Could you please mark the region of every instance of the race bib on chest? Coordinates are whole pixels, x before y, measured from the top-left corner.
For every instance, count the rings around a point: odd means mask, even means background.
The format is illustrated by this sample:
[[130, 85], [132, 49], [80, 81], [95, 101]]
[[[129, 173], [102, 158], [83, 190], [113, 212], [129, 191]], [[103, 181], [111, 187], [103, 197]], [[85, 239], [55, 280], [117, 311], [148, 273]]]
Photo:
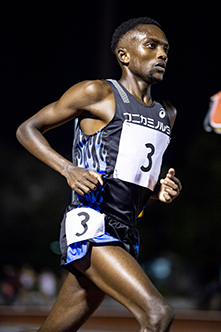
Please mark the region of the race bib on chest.
[[99, 236], [105, 233], [105, 226], [104, 219], [105, 215], [98, 212], [92, 209], [85, 207], [77, 208], [70, 211], [66, 214], [66, 222], [65, 226], [66, 228], [66, 232], [67, 244], [69, 245], [76, 242], [81, 241], [95, 237]]
[[153, 190], [158, 179], [161, 167], [163, 155], [170, 141], [170, 137], [164, 133], [156, 130], [125, 121], [123, 124], [121, 136], [120, 138], [119, 149], [113, 177], [125, 181], [139, 185]]

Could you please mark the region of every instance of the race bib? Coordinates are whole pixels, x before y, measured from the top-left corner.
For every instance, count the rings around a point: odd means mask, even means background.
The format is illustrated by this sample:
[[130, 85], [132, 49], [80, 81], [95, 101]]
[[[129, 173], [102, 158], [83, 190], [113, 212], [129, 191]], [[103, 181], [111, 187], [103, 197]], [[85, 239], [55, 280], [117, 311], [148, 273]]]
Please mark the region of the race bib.
[[169, 136], [159, 131], [132, 123], [124, 121], [119, 146], [119, 150], [116, 163], [113, 177], [148, 188], [153, 190], [158, 179], [161, 167], [163, 155], [170, 141]]
[[95, 237], [99, 236], [105, 233], [105, 228], [104, 219], [105, 215], [98, 212], [92, 209], [85, 207], [77, 208], [70, 211], [66, 214], [66, 232], [67, 244], [69, 245], [76, 242], [81, 241]]

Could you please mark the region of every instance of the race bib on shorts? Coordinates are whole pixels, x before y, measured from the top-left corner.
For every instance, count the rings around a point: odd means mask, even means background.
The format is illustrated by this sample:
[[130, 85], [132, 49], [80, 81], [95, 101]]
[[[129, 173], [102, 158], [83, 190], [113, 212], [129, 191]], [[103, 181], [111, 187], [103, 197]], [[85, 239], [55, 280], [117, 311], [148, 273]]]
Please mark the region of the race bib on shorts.
[[125, 181], [139, 185], [153, 190], [158, 179], [161, 167], [163, 155], [170, 141], [170, 137], [166, 134], [157, 130], [149, 128], [125, 121], [123, 124], [121, 136], [120, 138], [119, 149], [113, 177]]
[[69, 245], [76, 242], [81, 241], [95, 237], [99, 236], [105, 233], [105, 226], [104, 219], [105, 215], [98, 212], [92, 209], [85, 207], [77, 208], [70, 211], [66, 214], [66, 232], [67, 244]]

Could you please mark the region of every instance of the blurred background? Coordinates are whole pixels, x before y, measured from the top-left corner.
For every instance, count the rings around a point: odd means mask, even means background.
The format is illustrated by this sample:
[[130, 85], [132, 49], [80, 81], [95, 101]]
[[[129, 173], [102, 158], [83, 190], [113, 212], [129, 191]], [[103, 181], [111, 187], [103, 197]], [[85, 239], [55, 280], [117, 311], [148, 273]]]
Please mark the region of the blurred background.
[[[1, 24], [1, 121], [0, 168], [1, 172], [0, 271], [0, 305], [39, 305], [53, 302], [65, 276], [59, 265], [58, 241], [60, 224], [64, 210], [71, 200], [71, 191], [62, 177], [33, 157], [15, 140], [15, 129], [24, 121], [46, 105], [58, 99], [72, 85], [83, 80], [105, 78], [121, 78], [118, 65], [110, 50], [111, 37], [115, 28], [124, 21], [133, 17], [148, 16], [159, 21], [170, 43], [169, 60], [164, 82], [152, 88], [154, 97], [168, 99], [177, 107], [178, 114], [170, 145], [165, 155], [162, 176], [166, 174], [169, 167], [174, 167], [183, 185], [182, 193], [170, 206], [154, 201], [149, 202], [143, 217], [139, 221], [141, 239], [140, 264], [154, 283], [176, 309], [190, 309], [221, 310], [221, 193], [221, 135], [204, 132], [203, 121], [209, 107], [210, 97], [221, 90], [221, 50], [220, 41], [221, 21], [218, 1], [135, 1], [123, 2], [115, 0], [75, 1], [9, 1], [2, 1], [0, 6]], [[70, 160], [73, 136], [73, 121], [45, 134], [50, 144]]]

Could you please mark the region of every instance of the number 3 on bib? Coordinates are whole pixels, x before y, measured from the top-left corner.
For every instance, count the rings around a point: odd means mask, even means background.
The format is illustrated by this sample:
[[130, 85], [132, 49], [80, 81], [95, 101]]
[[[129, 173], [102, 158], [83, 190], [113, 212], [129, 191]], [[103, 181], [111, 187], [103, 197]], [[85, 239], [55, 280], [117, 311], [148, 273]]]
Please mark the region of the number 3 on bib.
[[79, 237], [83, 235], [87, 232], [88, 228], [87, 222], [88, 222], [90, 218], [88, 214], [89, 213], [84, 212], [80, 212], [77, 214], [80, 218], [80, 216], [84, 216], [85, 217], [82, 221], [81, 219], [81, 225], [82, 225], [84, 229], [82, 233], [78, 233], [78, 231], [75, 235]]
[[99, 236], [105, 233], [104, 219], [105, 215], [98, 212], [90, 208], [83, 207], [81, 208], [77, 208], [70, 211], [66, 214], [66, 222], [65, 226], [66, 228], [66, 232], [67, 244], [69, 245], [73, 243]]
[[143, 166], [140, 167], [143, 172], [147, 172], [150, 171], [150, 170], [152, 166], [152, 157], [155, 151], [155, 149], [154, 145], [150, 143], [147, 143], [145, 144], [146, 148], [150, 149], [150, 151], [147, 155], [147, 158], [149, 162], [149, 165], [147, 167]]
[[115, 166], [113, 177], [128, 182], [153, 190], [158, 179], [161, 167], [163, 154], [170, 140], [169, 136], [164, 133], [158, 131], [150, 128], [132, 123], [125, 122], [124, 121], [119, 144], [119, 149]]

